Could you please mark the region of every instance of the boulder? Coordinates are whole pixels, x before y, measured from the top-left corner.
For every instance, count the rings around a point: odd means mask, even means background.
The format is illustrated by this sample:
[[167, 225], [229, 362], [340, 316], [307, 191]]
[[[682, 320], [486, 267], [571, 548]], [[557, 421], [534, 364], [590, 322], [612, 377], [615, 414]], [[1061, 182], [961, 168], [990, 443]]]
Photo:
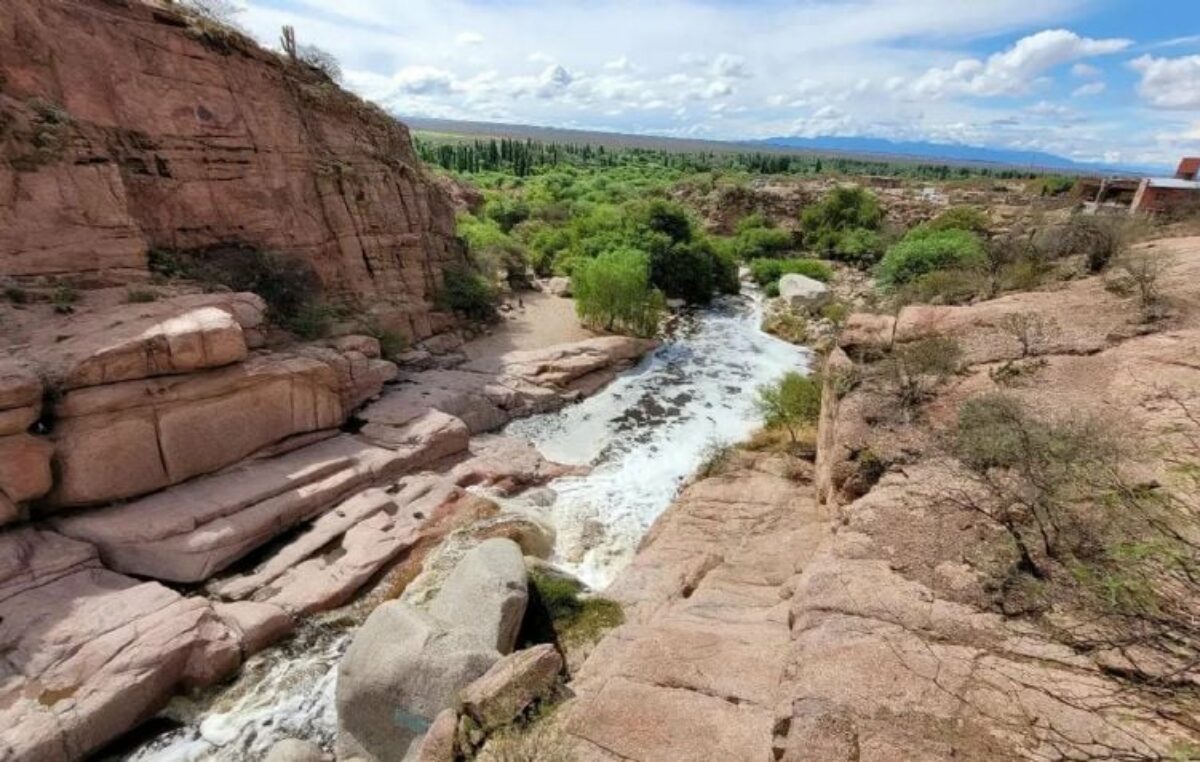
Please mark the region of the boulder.
[[448, 623], [476, 631], [495, 649], [504, 654], [511, 652], [515, 644], [528, 600], [526, 571], [520, 547], [510, 539], [494, 538], [483, 542], [464, 556], [447, 579], [430, 606], [430, 613]]
[[215, 602], [213, 606], [215, 612], [239, 637], [244, 658], [260, 651], [287, 636], [294, 629], [296, 622], [290, 615], [281, 608], [272, 604], [247, 601], [238, 601], [230, 603]]
[[458, 564], [426, 612], [400, 602], [389, 602], [377, 607], [357, 633], [339, 665], [337, 692], [339, 758], [358, 756], [377, 762], [400, 762], [411, 751], [416, 754], [422, 736], [429, 731], [436, 715], [453, 704], [462, 689], [481, 676], [514, 645], [527, 600], [527, 582], [520, 550], [511, 540], [489, 540], [467, 554]]
[[264, 762], [323, 762], [325, 756], [321, 748], [311, 741], [296, 739], [284, 739], [274, 744], [269, 751]]
[[0, 359], [0, 437], [24, 432], [40, 417], [42, 405], [43, 387], [41, 380], [29, 367], [14, 360]]
[[419, 746], [406, 762], [453, 762], [457, 759], [456, 746], [458, 723], [458, 713], [453, 709], [448, 708], [439, 713], [421, 741]]
[[541, 644], [532, 648], [516, 652], [504, 657], [464, 690], [462, 696], [462, 711], [473, 719], [486, 734], [511, 723], [537, 701], [548, 696], [554, 688], [564, 665], [563, 659], [553, 644]]
[[[17, 504], [38, 498], [48, 493], [52, 487], [51, 460], [54, 450], [53, 444], [46, 439], [25, 434], [0, 437], [0, 493], [12, 503]], [[4, 517], [0, 514], [0, 524], [4, 523]]]
[[344, 418], [338, 380], [333, 369], [315, 359], [271, 354], [226, 368], [188, 375], [125, 382], [69, 391], [55, 407], [56, 462], [60, 477], [51, 501], [57, 506], [79, 506], [135, 497], [222, 468], [294, 435], [338, 427]]
[[357, 756], [372, 762], [401, 762], [412, 745], [430, 729], [434, 717], [454, 702], [460, 690], [485, 673], [501, 656], [474, 628], [452, 625], [400, 602], [389, 602], [377, 607], [357, 633], [340, 663], [336, 690], [338, 715], [338, 754], [340, 758]]
[[379, 359], [382, 355], [380, 340], [371, 336], [361, 335], [348, 335], [331, 339], [328, 343], [330, 347], [344, 354], [352, 352], [356, 352], [372, 359]]
[[81, 759], [152, 715], [180, 688], [212, 684], [229, 676], [241, 663], [238, 636], [227, 627], [204, 598], [187, 598], [157, 583], [140, 581], [103, 569], [93, 547], [50, 532], [24, 528], [0, 533], [0, 652], [5, 654], [0, 685], [0, 759], [66, 762]]
[[64, 534], [97, 545], [106, 564], [117, 571], [186, 584], [203, 581], [280, 533], [323, 512], [355, 492], [398, 475], [404, 468], [404, 459], [390, 450], [374, 447], [346, 434], [271, 460], [250, 461], [219, 474], [191, 481], [137, 501], [52, 519], [55, 526]]
[[572, 293], [570, 278], [558, 276], [550, 278], [545, 282], [545, 292], [558, 297], [570, 297]]
[[826, 284], [811, 278], [795, 273], [790, 273], [782, 276], [779, 283], [779, 291], [780, 297], [790, 308], [816, 312], [829, 303], [832, 298], [832, 292]]

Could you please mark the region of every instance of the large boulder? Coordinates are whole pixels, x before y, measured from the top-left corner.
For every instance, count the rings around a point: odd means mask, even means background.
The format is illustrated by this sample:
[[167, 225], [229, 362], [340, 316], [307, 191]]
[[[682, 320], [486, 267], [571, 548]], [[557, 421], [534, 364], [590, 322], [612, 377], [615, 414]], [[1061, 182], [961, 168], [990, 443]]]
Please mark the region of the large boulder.
[[5, 654], [0, 671], [0, 759], [45, 762], [70, 762], [81, 759], [155, 713], [178, 688], [211, 684], [229, 676], [241, 662], [238, 639], [203, 598], [185, 597], [155, 582], [142, 582], [102, 568], [94, 548], [50, 532], [22, 528], [0, 533], [0, 653]]
[[521, 547], [510, 539], [496, 538], [485, 541], [464, 556], [447, 579], [430, 606], [430, 613], [449, 624], [473, 630], [503, 655], [511, 652], [515, 644], [527, 603], [527, 577]]
[[[54, 449], [53, 445], [45, 439], [24, 434], [0, 437], [0, 525], [18, 518], [17, 505], [42, 496], [49, 492], [52, 486], [51, 459]], [[7, 512], [3, 506], [12, 506]]]
[[437, 715], [455, 702], [460, 692], [512, 649], [527, 602], [527, 580], [520, 549], [510, 540], [495, 539], [485, 542], [462, 559], [426, 613], [402, 602], [390, 602], [377, 607], [357, 633], [339, 665], [337, 692], [339, 756], [382, 762], [401, 762], [412, 748], [414, 752]]
[[558, 276], [550, 278], [545, 282], [544, 287], [545, 292], [557, 297], [570, 297], [572, 293], [570, 278]]
[[779, 283], [779, 291], [780, 297], [790, 308], [815, 312], [829, 303], [832, 298], [832, 293], [827, 285], [809, 277], [794, 273], [783, 275]]
[[511, 723], [537, 701], [548, 696], [553, 689], [564, 666], [563, 659], [553, 644], [542, 644], [506, 656], [490, 668], [488, 672], [465, 689], [462, 696], [463, 712], [470, 717], [485, 734]]

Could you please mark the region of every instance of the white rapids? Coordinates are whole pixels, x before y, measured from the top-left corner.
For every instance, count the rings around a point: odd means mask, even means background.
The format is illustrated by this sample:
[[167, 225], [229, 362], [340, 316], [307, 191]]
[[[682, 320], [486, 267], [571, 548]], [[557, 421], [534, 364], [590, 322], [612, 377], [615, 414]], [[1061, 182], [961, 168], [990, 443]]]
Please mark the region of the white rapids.
[[[586, 476], [560, 478], [548, 485], [555, 495], [554, 501], [499, 500], [504, 507], [536, 515], [554, 526], [557, 536], [554, 562], [601, 591], [633, 556], [641, 538], [715, 446], [745, 440], [759, 424], [754, 404], [756, 388], [790, 371], [807, 372], [812, 355], [808, 350], [784, 342], [760, 331], [762, 300], [757, 295], [721, 298], [709, 308], [681, 314], [659, 348], [600, 393], [564, 410], [513, 422], [504, 433], [528, 439], [551, 461], [593, 467]], [[189, 712], [185, 724], [108, 759], [160, 762], [234, 761], [263, 758], [273, 743], [287, 737], [307, 738], [331, 749], [336, 726], [334, 691], [337, 664], [351, 634], [334, 625], [309, 622], [293, 639], [252, 657], [237, 680]]]

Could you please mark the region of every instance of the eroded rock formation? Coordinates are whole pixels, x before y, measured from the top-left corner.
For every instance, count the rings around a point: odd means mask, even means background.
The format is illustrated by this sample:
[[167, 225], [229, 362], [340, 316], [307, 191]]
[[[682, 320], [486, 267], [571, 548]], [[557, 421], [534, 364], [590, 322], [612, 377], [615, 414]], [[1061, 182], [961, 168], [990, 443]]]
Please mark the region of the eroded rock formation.
[[233, 32], [188, 18], [165, 4], [125, 0], [13, 0], [0, 6], [0, 229], [0, 276], [60, 276], [86, 284], [113, 282], [146, 270], [149, 249], [187, 250], [219, 245], [244, 245], [297, 257], [312, 266], [328, 291], [370, 305], [389, 328], [419, 341], [445, 329], [452, 319], [432, 309], [443, 267], [463, 257], [454, 235], [454, 212], [447, 192], [427, 178], [412, 149], [407, 129], [379, 110], [340, 90], [313, 70], [290, 63]]

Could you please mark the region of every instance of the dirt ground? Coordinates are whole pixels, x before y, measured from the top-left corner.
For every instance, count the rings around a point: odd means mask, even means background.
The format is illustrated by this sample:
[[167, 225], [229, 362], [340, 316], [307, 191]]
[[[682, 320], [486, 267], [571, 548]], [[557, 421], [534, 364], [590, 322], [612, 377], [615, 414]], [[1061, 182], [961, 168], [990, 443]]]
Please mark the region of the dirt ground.
[[470, 367], [482, 367], [494, 362], [508, 352], [539, 349], [563, 343], [585, 340], [600, 335], [583, 327], [576, 316], [573, 300], [539, 292], [525, 292], [511, 300], [512, 311], [502, 314], [502, 321], [491, 332], [468, 343], [465, 348]]

